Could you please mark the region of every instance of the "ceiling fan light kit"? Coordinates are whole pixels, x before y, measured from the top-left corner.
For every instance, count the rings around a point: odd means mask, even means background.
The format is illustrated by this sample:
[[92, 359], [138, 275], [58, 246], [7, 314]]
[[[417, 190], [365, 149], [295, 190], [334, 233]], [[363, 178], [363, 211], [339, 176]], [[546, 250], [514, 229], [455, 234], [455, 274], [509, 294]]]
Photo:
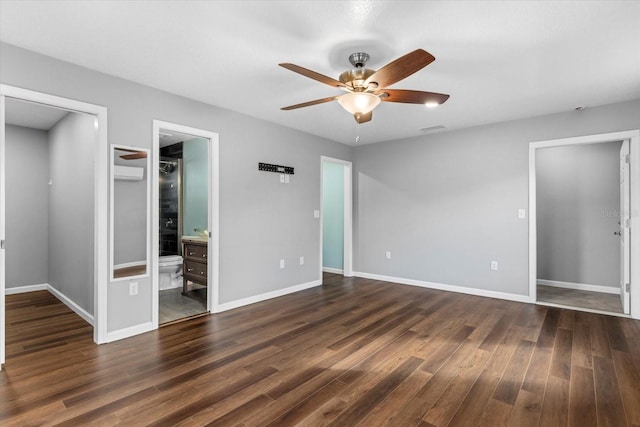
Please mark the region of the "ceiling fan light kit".
[[348, 112], [354, 115], [357, 114], [366, 114], [372, 111], [381, 101], [380, 97], [367, 92], [349, 92], [349, 93], [339, 96], [337, 100], [342, 107]]
[[341, 73], [337, 80], [308, 69], [289, 63], [281, 63], [280, 66], [320, 82], [347, 92], [346, 94], [324, 98], [284, 107], [281, 110], [291, 110], [324, 103], [336, 100], [347, 112], [351, 113], [358, 124], [370, 121], [372, 117], [372, 111], [382, 101], [400, 103], [423, 104], [430, 109], [447, 101], [449, 95], [439, 93], [397, 89], [387, 89], [387, 87], [409, 76], [433, 62], [436, 58], [420, 48], [395, 60], [376, 71], [365, 68], [370, 56], [363, 52], [357, 52], [349, 55], [349, 61], [354, 68]]

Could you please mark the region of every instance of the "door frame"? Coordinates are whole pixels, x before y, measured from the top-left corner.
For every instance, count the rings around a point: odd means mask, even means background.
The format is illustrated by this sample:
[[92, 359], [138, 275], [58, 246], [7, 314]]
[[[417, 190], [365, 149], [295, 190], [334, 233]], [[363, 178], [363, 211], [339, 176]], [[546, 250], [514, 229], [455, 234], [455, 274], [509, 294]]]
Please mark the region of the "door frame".
[[151, 262], [152, 294], [152, 329], [157, 329], [159, 325], [159, 274], [158, 270], [159, 254], [159, 191], [160, 129], [164, 130], [184, 133], [209, 140], [208, 195], [208, 256], [207, 275], [208, 279], [207, 300], [207, 312], [214, 313], [218, 311], [219, 301], [219, 249], [220, 245], [219, 224], [219, 134], [214, 132], [173, 123], [153, 119], [152, 172], [152, 181], [151, 185], [152, 209], [151, 219], [152, 229], [151, 237], [152, 241]]
[[337, 164], [343, 166], [344, 176], [344, 221], [343, 244], [343, 276], [348, 277], [353, 277], [353, 229], [352, 222], [353, 210], [352, 177], [352, 162], [325, 156], [321, 156], [320, 161], [320, 225], [319, 262], [319, 278], [322, 283], [323, 271], [323, 189], [324, 166], [324, 162]]
[[[633, 198], [633, 191], [640, 188], [640, 129], [600, 134], [532, 142], [529, 143], [529, 286], [529, 299], [531, 303], [537, 303], [537, 251], [536, 198], [536, 149], [574, 145], [602, 143], [620, 141], [628, 139], [630, 143], [630, 192], [632, 196], [630, 202], [630, 229], [640, 229], [640, 198]], [[640, 233], [631, 232], [630, 247], [631, 252], [630, 273], [631, 278], [630, 285], [630, 317], [640, 320]]]
[[[24, 101], [34, 102], [75, 112], [90, 114], [94, 116], [97, 135], [95, 143], [94, 200], [94, 277], [93, 281], [94, 291], [94, 310], [93, 338], [95, 343], [100, 344], [106, 342], [107, 330], [108, 237], [108, 166], [107, 113], [108, 108], [88, 103], [4, 84], [0, 84], [0, 239], [5, 240], [5, 201], [5, 101], [7, 97]], [[0, 315], [0, 367], [5, 361], [5, 250], [0, 249]]]

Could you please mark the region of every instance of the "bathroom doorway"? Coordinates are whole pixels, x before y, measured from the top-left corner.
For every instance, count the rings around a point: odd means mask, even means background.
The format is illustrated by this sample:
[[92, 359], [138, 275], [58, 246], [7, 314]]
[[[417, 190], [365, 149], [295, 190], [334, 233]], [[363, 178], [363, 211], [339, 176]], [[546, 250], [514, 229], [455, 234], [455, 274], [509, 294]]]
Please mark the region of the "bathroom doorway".
[[154, 223], [158, 225], [153, 237], [154, 282], [154, 327], [167, 324], [213, 311], [217, 299], [218, 221], [217, 197], [218, 181], [217, 134], [154, 120], [154, 159], [153, 198], [155, 206], [153, 210]]
[[320, 221], [321, 227], [320, 243], [320, 277], [322, 280], [323, 272], [337, 274], [349, 277], [353, 275], [352, 266], [352, 162], [321, 156], [321, 216]]

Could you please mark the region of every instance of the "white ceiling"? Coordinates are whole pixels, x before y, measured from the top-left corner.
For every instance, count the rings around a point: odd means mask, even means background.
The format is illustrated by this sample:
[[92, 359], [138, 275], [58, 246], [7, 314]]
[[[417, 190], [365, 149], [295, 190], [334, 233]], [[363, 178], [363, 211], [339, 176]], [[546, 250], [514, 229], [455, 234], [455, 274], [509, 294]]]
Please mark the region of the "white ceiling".
[[93, 69], [341, 142], [354, 145], [357, 123], [335, 102], [292, 111], [280, 111], [280, 107], [341, 93], [335, 89], [277, 66], [288, 61], [332, 77], [349, 68], [347, 57], [351, 52], [364, 50], [371, 55], [370, 67], [375, 69], [419, 47], [435, 55], [436, 62], [392, 87], [448, 93], [452, 98], [434, 111], [418, 105], [383, 103], [375, 109], [373, 121], [360, 126], [360, 144], [420, 135], [420, 129], [440, 125], [448, 130], [569, 110], [577, 106], [587, 107], [640, 98], [640, 1], [349, 1], [0, 1], [0, 37], [2, 41]]
[[69, 113], [69, 111], [46, 105], [7, 98], [5, 102], [5, 120], [6, 124], [31, 128], [48, 131], [57, 123]]

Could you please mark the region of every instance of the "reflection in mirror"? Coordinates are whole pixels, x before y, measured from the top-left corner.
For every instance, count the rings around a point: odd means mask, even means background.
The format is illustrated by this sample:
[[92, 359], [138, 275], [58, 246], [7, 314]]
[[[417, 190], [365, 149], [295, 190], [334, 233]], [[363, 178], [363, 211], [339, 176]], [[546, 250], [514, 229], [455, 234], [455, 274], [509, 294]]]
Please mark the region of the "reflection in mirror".
[[149, 274], [149, 252], [148, 235], [150, 206], [148, 173], [150, 162], [148, 149], [117, 145], [111, 145], [111, 192], [110, 196], [111, 216], [111, 280], [145, 276]]

